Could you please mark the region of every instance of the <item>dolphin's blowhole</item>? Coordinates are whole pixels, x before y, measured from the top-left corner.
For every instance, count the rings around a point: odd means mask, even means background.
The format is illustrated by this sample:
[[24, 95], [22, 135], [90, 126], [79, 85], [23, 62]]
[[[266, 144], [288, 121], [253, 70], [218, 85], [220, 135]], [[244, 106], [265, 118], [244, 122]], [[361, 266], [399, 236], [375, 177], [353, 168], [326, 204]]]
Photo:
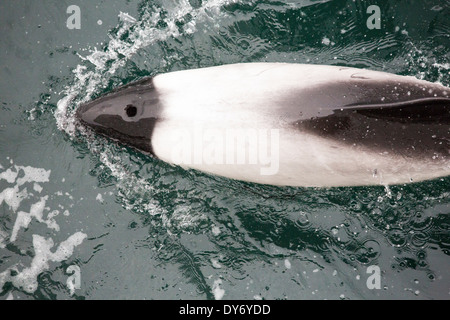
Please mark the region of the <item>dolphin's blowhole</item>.
[[127, 116], [131, 118], [132, 117], [136, 116], [137, 112], [137, 108], [133, 105], [132, 104], [128, 104], [125, 109]]

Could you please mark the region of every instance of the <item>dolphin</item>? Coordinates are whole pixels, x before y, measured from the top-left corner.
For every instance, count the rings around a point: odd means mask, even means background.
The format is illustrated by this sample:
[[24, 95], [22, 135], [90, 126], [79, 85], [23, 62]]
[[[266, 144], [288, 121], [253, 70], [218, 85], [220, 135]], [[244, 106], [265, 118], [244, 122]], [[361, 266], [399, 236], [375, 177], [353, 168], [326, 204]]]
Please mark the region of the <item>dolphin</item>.
[[75, 113], [81, 123], [97, 132], [171, 164], [237, 180], [281, 186], [326, 187], [403, 184], [448, 176], [450, 172], [450, 88], [413, 77], [350, 67], [280, 63], [242, 63], [159, 74], [120, 87], [107, 94], [80, 106]]

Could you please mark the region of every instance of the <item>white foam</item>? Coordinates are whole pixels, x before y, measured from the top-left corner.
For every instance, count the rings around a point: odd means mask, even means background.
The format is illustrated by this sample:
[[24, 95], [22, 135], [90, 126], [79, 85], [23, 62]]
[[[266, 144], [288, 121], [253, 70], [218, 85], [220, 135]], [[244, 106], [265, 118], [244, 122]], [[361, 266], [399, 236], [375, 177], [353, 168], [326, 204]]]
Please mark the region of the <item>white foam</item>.
[[120, 12], [119, 14], [119, 18], [121, 21], [133, 24], [136, 23], [136, 19], [129, 15], [128, 13]]
[[392, 194], [391, 190], [388, 185], [384, 185], [385, 189], [386, 195], [388, 198], [392, 198]]
[[[15, 185], [5, 189], [0, 192], [0, 205], [4, 202], [8, 205], [12, 212], [16, 213], [20, 207], [23, 200], [32, 198], [34, 195], [28, 192], [27, 187], [19, 188], [27, 183], [33, 183], [33, 190], [37, 192], [41, 193], [43, 189], [38, 183], [44, 183], [49, 181], [51, 170], [47, 170], [40, 168], [36, 168], [29, 166], [18, 166], [13, 164], [13, 160], [10, 159], [11, 167], [1, 174], [1, 179], [5, 180], [9, 183], [15, 183]], [[44, 218], [44, 209], [50, 209], [45, 207], [48, 196], [38, 198], [35, 203], [31, 205], [29, 212], [21, 210], [17, 214], [10, 237], [5, 231], [0, 230], [0, 248], [5, 248], [7, 238], [11, 242], [16, 241], [20, 230], [28, 227], [33, 218], [40, 222], [45, 224], [48, 228], [59, 231], [59, 226], [54, 219], [59, 212], [55, 211], [50, 212], [46, 218]]]
[[19, 212], [15, 221], [11, 236], [10, 241], [13, 242], [16, 240], [18, 233], [18, 231], [22, 228], [27, 228], [30, 222], [31, 222], [31, 218], [30, 214], [23, 212]]
[[16, 221], [15, 222], [10, 240], [13, 243], [17, 238], [18, 233], [21, 228], [27, 228], [33, 218], [42, 223], [46, 224], [48, 228], [53, 229], [59, 232], [59, 227], [54, 218], [57, 214], [55, 211], [51, 212], [47, 217], [47, 219], [44, 219], [43, 216], [46, 201], [48, 200], [48, 196], [40, 198], [40, 200], [32, 205], [29, 212], [20, 211], [17, 215]]
[[35, 183], [33, 185], [33, 190], [39, 193], [41, 193], [41, 192], [43, 189], [39, 184]]
[[213, 267], [217, 269], [223, 268], [222, 267], [220, 263], [219, 263], [217, 259], [213, 259], [213, 258], [211, 259], [212, 265]]
[[6, 243], [5, 243], [8, 236], [8, 235], [5, 231], [1, 230], [0, 231], [0, 248], [2, 248], [2, 249], [6, 247]]
[[[0, 179], [6, 180], [8, 183], [12, 183], [16, 182], [18, 186], [20, 186], [27, 182], [48, 182], [51, 170], [47, 170], [40, 168], [36, 168], [29, 166], [14, 166], [15, 172], [10, 168], [0, 174]], [[20, 173], [20, 170], [24, 171], [22, 176], [16, 180]]]
[[4, 202], [8, 205], [13, 212], [16, 212], [20, 205], [20, 204], [28, 195], [27, 189], [25, 188], [20, 191], [19, 192], [19, 188], [16, 184], [16, 186], [9, 188], [4, 189], [0, 194], [0, 205]]
[[291, 264], [289, 260], [287, 259], [285, 259], [284, 264], [287, 269], [291, 269]]
[[446, 63], [442, 64], [438, 63], [433, 63], [434, 68], [435, 67], [444, 69], [449, 70], [450, 68], [450, 63]]
[[[37, 289], [38, 285], [37, 279], [38, 275], [50, 268], [50, 262], [61, 262], [68, 259], [73, 254], [74, 248], [80, 245], [87, 236], [87, 235], [81, 232], [77, 232], [61, 243], [54, 253], [50, 252], [54, 244], [53, 239], [50, 238], [46, 239], [39, 235], [33, 235], [33, 244], [35, 255], [31, 263], [30, 267], [25, 268], [19, 272], [17, 265], [10, 268], [0, 274], [0, 287], [1, 289], [6, 282], [11, 282], [13, 286], [32, 294]], [[15, 270], [17, 274], [13, 276], [11, 274], [11, 270]]]
[[56, 231], [58, 231], [60, 230], [59, 226], [54, 219], [54, 218], [60, 214], [59, 210], [54, 210], [50, 212], [49, 212], [45, 221], [45, 222], [47, 225], [47, 227]]
[[102, 203], [104, 202], [102, 195], [99, 193], [98, 195], [97, 193], [96, 200]]
[[322, 39], [322, 44], [326, 45], [326, 46], [330, 45], [331, 41], [329, 38], [325, 37]]
[[218, 236], [221, 232], [220, 228], [216, 226], [213, 226], [212, 228], [212, 232], [214, 236]]
[[218, 279], [214, 281], [212, 289], [213, 294], [215, 299], [217, 300], [221, 300], [223, 297], [225, 293], [225, 290], [220, 287], [222, 284], [222, 280], [220, 279]]
[[20, 178], [18, 178], [16, 182], [18, 186], [20, 186], [27, 182], [49, 182], [49, 178], [51, 171], [52, 170], [47, 170], [40, 168], [34, 168], [30, 166], [15, 166], [16, 169], [20, 169], [24, 171], [24, 176]]
[[[1, 173], [0, 174], [0, 179], [6, 180], [9, 183], [14, 183], [16, 178], [18, 174], [18, 172], [15, 172], [10, 169], [9, 169]], [[1, 167], [0, 169], [2, 169]]]
[[206, 220], [207, 218], [203, 213], [199, 213], [194, 211], [188, 206], [178, 206], [174, 211], [172, 215], [167, 220], [164, 224], [167, 227], [174, 225], [181, 229], [189, 229], [198, 226], [201, 222]]

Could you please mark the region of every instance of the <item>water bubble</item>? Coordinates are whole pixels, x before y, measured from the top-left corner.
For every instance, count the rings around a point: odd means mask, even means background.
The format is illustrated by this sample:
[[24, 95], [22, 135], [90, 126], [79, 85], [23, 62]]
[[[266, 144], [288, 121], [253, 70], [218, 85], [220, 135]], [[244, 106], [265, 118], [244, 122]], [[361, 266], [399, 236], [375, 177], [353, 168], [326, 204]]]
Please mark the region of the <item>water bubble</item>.
[[432, 217], [428, 217], [423, 215], [423, 213], [419, 212], [418, 211], [412, 219], [411, 222], [412, 229], [416, 230], [417, 231], [423, 231], [428, 229], [432, 226], [433, 222], [433, 221]]
[[323, 44], [327, 46], [330, 45], [331, 41], [329, 38], [325, 37], [323, 37], [322, 41], [322, 45]]
[[417, 264], [418, 266], [422, 268], [426, 268], [428, 266], [428, 262], [425, 260], [419, 260]]
[[423, 250], [422, 250], [418, 252], [417, 253], [416, 255], [418, 259], [422, 260], [426, 259], [426, 255], [427, 256], [425, 251]]
[[421, 232], [414, 232], [412, 236], [410, 241], [411, 245], [417, 248], [420, 248], [425, 247], [429, 239], [429, 235], [427, 233]]
[[432, 7], [431, 10], [434, 11], [440, 11], [444, 8], [440, 7], [442, 6], [436, 5]]
[[311, 226], [310, 218], [308, 213], [304, 212], [300, 212], [298, 217], [296, 221], [296, 225], [301, 229], [309, 229]]
[[356, 251], [356, 259], [360, 262], [364, 264], [370, 263], [370, 262], [379, 257], [380, 252], [380, 247], [379, 243], [375, 240], [366, 240]]
[[248, 49], [250, 47], [250, 43], [245, 39], [240, 39], [237, 44], [238, 46], [244, 50]]
[[389, 231], [388, 238], [389, 243], [393, 246], [397, 247], [401, 247], [405, 245], [407, 243], [406, 238], [404, 231], [398, 228], [394, 228]]

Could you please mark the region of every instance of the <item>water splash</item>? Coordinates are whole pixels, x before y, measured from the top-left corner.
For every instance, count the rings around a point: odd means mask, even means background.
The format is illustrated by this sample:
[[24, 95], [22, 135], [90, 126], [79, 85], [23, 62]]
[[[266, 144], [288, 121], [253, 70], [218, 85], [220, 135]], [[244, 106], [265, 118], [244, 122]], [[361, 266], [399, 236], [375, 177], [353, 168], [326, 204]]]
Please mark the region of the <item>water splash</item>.
[[[75, 134], [74, 117], [74, 108], [70, 109], [71, 106], [88, 101], [99, 87], [106, 87], [111, 76], [141, 49], [173, 37], [185, 36], [194, 33], [198, 23], [212, 22], [215, 28], [219, 28], [219, 21], [227, 15], [219, 9], [226, 5], [237, 1], [235, 0], [212, 0], [205, 3], [199, 8], [192, 7], [189, 1], [183, 0], [174, 9], [163, 16], [163, 9], [154, 6], [144, 7], [140, 19], [138, 20], [126, 13], [120, 12], [118, 16], [119, 24], [115, 33], [111, 34], [109, 42], [102, 51], [95, 49], [85, 57], [78, 55], [82, 60], [90, 63], [94, 67], [84, 64], [78, 65], [73, 71], [75, 76], [74, 83], [66, 88], [63, 93], [65, 97], [58, 101], [57, 108], [55, 115], [59, 129], [64, 131], [71, 136]], [[162, 22], [166, 26], [163, 28], [158, 27]], [[183, 27], [179, 26], [177, 22], [183, 22]], [[76, 99], [79, 95], [83, 95], [81, 99]], [[126, 40], [122, 37], [126, 34]]]
[[91, 153], [97, 156], [103, 167], [117, 182], [118, 198], [126, 209], [147, 213], [151, 215], [163, 215], [162, 224], [170, 227], [170, 221], [178, 221], [180, 225], [189, 228], [197, 221], [202, 221], [202, 216], [187, 219], [188, 213], [180, 214], [184, 211], [174, 211], [175, 215], [171, 218], [167, 211], [161, 207], [154, 197], [155, 191], [150, 181], [129, 170], [123, 163], [125, 155], [117, 156], [117, 152], [106, 139], [96, 136], [89, 130], [78, 125], [74, 115], [76, 106], [91, 99], [96, 92], [107, 87], [114, 74], [126, 65], [141, 49], [169, 39], [189, 35], [196, 32], [198, 23], [209, 25], [215, 30], [220, 28], [220, 21], [228, 16], [222, 9], [226, 5], [238, 2], [234, 0], [212, 0], [205, 2], [199, 7], [192, 6], [188, 0], [177, 1], [171, 10], [166, 8], [171, 5], [166, 3], [164, 9], [154, 4], [148, 4], [141, 9], [139, 20], [126, 13], [122, 12], [118, 13], [119, 25], [109, 34], [110, 40], [102, 50], [95, 48], [86, 56], [78, 54], [82, 62], [73, 70], [74, 76], [74, 82], [63, 91], [64, 97], [58, 101], [55, 116], [58, 128], [66, 133], [73, 139], [80, 137], [85, 141]]

